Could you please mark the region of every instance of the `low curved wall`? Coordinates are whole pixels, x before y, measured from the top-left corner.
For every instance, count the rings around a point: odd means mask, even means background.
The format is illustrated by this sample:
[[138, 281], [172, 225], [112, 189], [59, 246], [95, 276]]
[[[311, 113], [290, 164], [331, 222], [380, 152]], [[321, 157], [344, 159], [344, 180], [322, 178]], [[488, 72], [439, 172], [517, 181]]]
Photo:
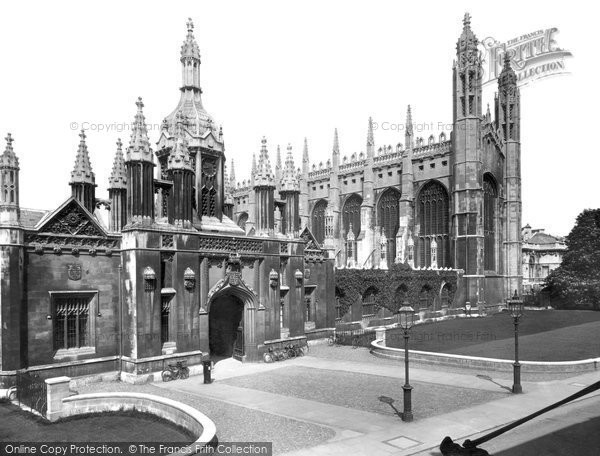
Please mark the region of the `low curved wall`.
[[193, 444], [175, 455], [182, 454], [194, 454], [204, 446], [213, 440], [216, 434], [215, 424], [205, 415], [197, 410], [185, 404], [162, 397], [141, 393], [114, 392], [116, 393], [97, 393], [77, 395], [67, 397], [62, 400], [63, 406], [61, 417], [83, 414], [134, 410], [148, 413], [158, 416], [186, 429], [195, 435], [199, 436]]
[[[424, 363], [442, 365], [472, 368], [484, 368], [489, 370], [506, 371], [512, 371], [513, 367], [513, 360], [496, 359], [470, 356], [413, 350], [409, 350], [410, 356], [410, 360]], [[539, 372], [562, 373], [596, 371], [600, 366], [600, 358], [592, 358], [592, 359], [573, 361], [541, 362], [543, 361], [520, 361], [521, 367], [521, 371], [530, 373]], [[371, 353], [376, 356], [385, 358], [404, 359], [404, 349], [385, 347], [383, 339], [377, 339], [371, 343]]]

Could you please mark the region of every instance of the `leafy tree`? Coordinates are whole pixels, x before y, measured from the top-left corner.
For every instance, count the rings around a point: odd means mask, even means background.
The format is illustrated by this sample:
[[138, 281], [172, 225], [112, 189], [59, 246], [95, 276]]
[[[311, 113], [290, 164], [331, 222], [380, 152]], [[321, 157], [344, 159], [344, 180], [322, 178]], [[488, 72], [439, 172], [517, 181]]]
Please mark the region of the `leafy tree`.
[[564, 255], [560, 267], [550, 273], [546, 280], [546, 290], [552, 299], [565, 307], [591, 307], [596, 310], [600, 310], [600, 209], [586, 209], [577, 217], [575, 226], [566, 238], [567, 249]]

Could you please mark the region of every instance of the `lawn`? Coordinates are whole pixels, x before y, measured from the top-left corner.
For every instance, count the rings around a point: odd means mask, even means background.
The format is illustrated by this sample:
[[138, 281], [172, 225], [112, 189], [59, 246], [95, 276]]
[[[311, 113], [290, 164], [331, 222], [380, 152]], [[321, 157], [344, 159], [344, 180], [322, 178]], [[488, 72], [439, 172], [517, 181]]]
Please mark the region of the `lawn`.
[[50, 423], [35, 415], [22, 411], [19, 407], [7, 402], [1, 402], [0, 407], [0, 441], [39, 442], [154, 442], [158, 440], [164, 442], [193, 442], [196, 437], [171, 423], [155, 416], [138, 412], [128, 412], [110, 413], [65, 419], [55, 423]]
[[[381, 401], [379, 397], [388, 397], [394, 399], [396, 407], [402, 408], [402, 390], [397, 378], [365, 374], [334, 371], [304, 367], [288, 366], [276, 370], [222, 380], [221, 383], [239, 387], [262, 391], [375, 413], [394, 416], [394, 411], [390, 405]], [[410, 382], [413, 387], [413, 412], [416, 420], [445, 413], [506, 397], [506, 393], [481, 390], [428, 383]]]
[[[526, 311], [519, 324], [520, 360], [543, 361], [565, 361], [600, 357], [600, 312], [559, 310], [545, 311]], [[464, 318], [414, 326], [410, 334], [410, 349], [418, 350], [505, 359], [512, 359], [514, 355], [514, 329], [513, 320], [507, 312], [483, 318]], [[401, 330], [393, 330], [387, 334], [387, 345], [393, 347], [403, 347], [403, 338]]]

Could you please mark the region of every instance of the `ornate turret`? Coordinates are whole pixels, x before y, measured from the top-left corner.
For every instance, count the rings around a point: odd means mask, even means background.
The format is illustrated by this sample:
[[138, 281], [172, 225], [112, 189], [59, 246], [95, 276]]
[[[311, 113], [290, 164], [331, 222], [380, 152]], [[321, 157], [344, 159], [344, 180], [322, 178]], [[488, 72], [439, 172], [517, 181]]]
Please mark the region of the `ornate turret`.
[[127, 149], [125, 163], [127, 170], [127, 224], [140, 223], [152, 223], [154, 219], [154, 204], [153, 155], [150, 146], [145, 118], [142, 110], [145, 105], [139, 97], [136, 103], [137, 111], [134, 120], [130, 143]]
[[183, 124], [183, 117], [180, 111], [176, 117], [177, 121], [175, 135], [175, 143], [169, 154], [168, 163], [168, 177], [173, 182], [173, 186], [169, 196], [169, 222], [179, 227], [190, 228], [193, 220], [192, 206], [194, 177], [194, 170], [192, 166], [187, 146]]
[[80, 133], [80, 141], [76, 157], [74, 168], [71, 174], [71, 179], [69, 183], [72, 188], [72, 196], [78, 200], [89, 212], [93, 213], [95, 209], [95, 176], [92, 170], [86, 142], [86, 136], [83, 130]]
[[13, 140], [12, 136], [9, 132], [6, 137], [6, 146], [4, 151], [0, 157], [0, 225], [12, 225], [16, 226], [20, 225], [19, 187], [19, 161], [12, 147]]
[[281, 155], [280, 147], [281, 146], [277, 145], [276, 159], [275, 170], [275, 182], [277, 190], [280, 190], [282, 174], [283, 169]]
[[521, 219], [522, 213], [521, 190], [521, 161], [520, 128], [520, 94], [517, 84], [517, 77], [511, 66], [510, 57], [507, 52], [504, 57], [504, 66], [498, 81], [498, 90], [496, 111], [497, 115], [495, 120], [500, 136], [503, 140], [503, 150], [505, 158], [504, 181], [505, 208], [503, 213], [507, 214], [504, 221], [506, 235], [504, 244], [507, 269], [506, 273], [507, 277], [505, 292], [505, 296], [510, 296], [513, 290], [518, 290], [518, 294], [522, 295], [522, 260]]
[[177, 121], [176, 117], [178, 112], [181, 111], [187, 123], [186, 127], [192, 135], [203, 136], [206, 131], [212, 131], [217, 139], [222, 142], [219, 138], [219, 129], [214, 120], [206, 111], [203, 106], [201, 97], [202, 91], [200, 85], [200, 67], [201, 63], [199, 47], [193, 34], [194, 26], [190, 17], [187, 22], [187, 34], [181, 49], [182, 80], [180, 101], [177, 106], [165, 119], [165, 123], [169, 132], [173, 135]]
[[255, 221], [255, 228], [258, 235], [274, 235], [274, 192], [275, 188], [274, 181], [274, 176], [272, 172], [267, 149], [267, 142], [264, 136], [261, 141], [261, 149], [254, 179], [255, 203], [256, 204]]
[[300, 186], [294, 162], [291, 143], [287, 147], [287, 152], [281, 185], [281, 195], [286, 201], [283, 225], [283, 233], [288, 235], [297, 236], [300, 229], [299, 202]]
[[412, 149], [414, 146], [414, 140], [413, 121], [412, 117], [411, 106], [408, 104], [406, 117], [405, 134], [405, 143], [406, 149]]
[[336, 127], [334, 130], [334, 135], [332, 151], [332, 163], [334, 171], [337, 172], [339, 168], [340, 146], [339, 147], [338, 131]]
[[[233, 214], [234, 202], [232, 194], [233, 186], [234, 184], [228, 174], [227, 165], [225, 165], [224, 174], [224, 214], [231, 219], [233, 219]], [[233, 166], [233, 160], [231, 165]], [[233, 167], [232, 171], [233, 174]]]
[[268, 153], [267, 148], [267, 141], [264, 136], [261, 141], [261, 148], [258, 161], [258, 165], [255, 171], [256, 174], [254, 183], [255, 187], [258, 186], [274, 186], [274, 174], [271, 167]]
[[303, 146], [302, 163], [300, 177], [300, 187], [299, 210], [301, 222], [300, 222], [302, 227], [308, 226], [309, 219], [308, 186], [309, 163], [309, 159], [307, 139], [305, 136]]
[[117, 149], [115, 155], [112, 172], [109, 178], [109, 185], [108, 189], [111, 202], [109, 229], [112, 231], [120, 231], [125, 224], [127, 219], [126, 201], [127, 179], [127, 171], [125, 166], [121, 138], [117, 139]]
[[458, 119], [471, 116], [481, 116], [482, 106], [481, 94], [482, 80], [482, 73], [481, 58], [478, 49], [478, 40], [470, 27], [470, 15], [466, 12], [463, 22], [463, 31], [457, 42], [457, 53], [456, 60], [454, 64], [454, 89], [455, 93], [454, 104], [454, 118]]

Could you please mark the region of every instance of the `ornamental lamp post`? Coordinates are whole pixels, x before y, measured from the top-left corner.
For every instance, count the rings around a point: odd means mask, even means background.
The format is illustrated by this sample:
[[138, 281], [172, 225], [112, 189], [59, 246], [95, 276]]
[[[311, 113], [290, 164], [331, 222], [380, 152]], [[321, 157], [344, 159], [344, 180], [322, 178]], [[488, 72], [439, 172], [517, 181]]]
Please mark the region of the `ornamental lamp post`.
[[514, 379], [513, 383], [512, 392], [516, 394], [523, 392], [520, 380], [520, 367], [518, 349], [518, 330], [519, 320], [523, 314], [523, 300], [519, 299], [516, 289], [513, 296], [507, 303], [510, 313], [513, 318], [515, 331], [515, 360], [513, 364], [513, 375]]
[[409, 358], [408, 349], [409, 331], [414, 323], [414, 316], [415, 318], [414, 310], [406, 300], [399, 310], [400, 320], [400, 326], [404, 332], [405, 352], [405, 384], [403, 385], [404, 397], [404, 409], [401, 417], [403, 421], [410, 422], [413, 420], [411, 395], [412, 388], [409, 383]]

